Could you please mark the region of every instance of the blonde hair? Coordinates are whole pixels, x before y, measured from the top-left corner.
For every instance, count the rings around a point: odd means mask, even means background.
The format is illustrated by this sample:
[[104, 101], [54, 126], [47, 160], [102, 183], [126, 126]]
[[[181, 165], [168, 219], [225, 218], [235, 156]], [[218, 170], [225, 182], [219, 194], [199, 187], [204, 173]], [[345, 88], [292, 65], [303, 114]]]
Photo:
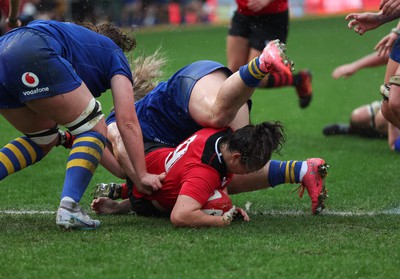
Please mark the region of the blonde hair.
[[147, 94], [156, 87], [159, 82], [163, 77], [162, 67], [166, 64], [167, 60], [159, 47], [152, 55], [148, 56], [141, 55], [137, 58], [132, 61], [133, 90], [135, 96], [135, 100], [139, 100]]

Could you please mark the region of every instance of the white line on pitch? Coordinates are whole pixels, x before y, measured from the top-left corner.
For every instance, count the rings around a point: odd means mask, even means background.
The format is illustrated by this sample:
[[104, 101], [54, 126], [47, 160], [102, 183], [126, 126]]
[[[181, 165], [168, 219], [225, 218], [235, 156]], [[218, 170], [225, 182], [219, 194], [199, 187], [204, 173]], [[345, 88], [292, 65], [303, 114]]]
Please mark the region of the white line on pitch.
[[[383, 214], [386, 215], [400, 215], [400, 208], [394, 208], [394, 209], [382, 211], [342, 211], [324, 210], [321, 215], [338, 216], [371, 216]], [[277, 210], [261, 211], [257, 211], [249, 210], [249, 214], [253, 214], [284, 216], [293, 216], [306, 215], [308, 212], [300, 211], [292, 211], [288, 210], [288, 211]], [[43, 214], [55, 214], [57, 211], [51, 211], [29, 210], [0, 210], [0, 214], [18, 215], [22, 215], [24, 214], [28, 215]]]
[[2, 210], [1, 209], [0, 214], [20, 215], [27, 214], [29, 215], [40, 214], [54, 214], [57, 212], [55, 211], [47, 211], [29, 210]]

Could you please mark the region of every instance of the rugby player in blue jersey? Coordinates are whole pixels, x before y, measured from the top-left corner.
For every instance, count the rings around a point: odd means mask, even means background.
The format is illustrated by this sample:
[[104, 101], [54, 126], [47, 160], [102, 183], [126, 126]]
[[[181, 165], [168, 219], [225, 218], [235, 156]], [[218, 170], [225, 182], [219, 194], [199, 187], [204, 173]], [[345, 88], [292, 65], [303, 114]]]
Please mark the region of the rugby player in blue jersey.
[[56, 225], [66, 229], [94, 229], [100, 226], [99, 220], [93, 220], [80, 208], [79, 203], [101, 159], [106, 142], [107, 127], [102, 112], [100, 103], [94, 99], [111, 88], [114, 103], [116, 123], [125, 147], [127, 155], [135, 171], [136, 177], [129, 177], [140, 186], [146, 186], [154, 190], [160, 188], [163, 175], [147, 174], [141, 130], [135, 110], [131, 68], [123, 52], [132, 50], [136, 45], [135, 39], [127, 36], [111, 24], [81, 26], [71, 23], [65, 23], [54, 21], [33, 21], [28, 26], [15, 29], [0, 37], [0, 113], [12, 126], [25, 135], [12, 141], [0, 150], [0, 180], [41, 160], [52, 148], [60, 143], [59, 125], [66, 127], [75, 138], [67, 163], [65, 179], [59, 207], [56, 218]]
[[[161, 146], [176, 146], [197, 131], [204, 127], [219, 128], [229, 126], [235, 130], [249, 124], [249, 107], [247, 103], [260, 81], [270, 73], [279, 72], [291, 72], [291, 64], [285, 54], [283, 45], [276, 41], [272, 41], [265, 48], [262, 55], [241, 67], [239, 71], [232, 73], [228, 68], [217, 62], [205, 60], [194, 62], [180, 69], [166, 81], [158, 83], [150, 92], [143, 92], [145, 96], [136, 103], [137, 114], [142, 129], [145, 142], [145, 148], [147, 152]], [[300, 197], [306, 189], [312, 201], [312, 214], [318, 214], [324, 209], [324, 201], [327, 197], [324, 183], [327, 167], [324, 160], [319, 158], [312, 158], [305, 161], [282, 161], [270, 160], [261, 171], [243, 175], [235, 175], [228, 187], [228, 192], [232, 194], [263, 189], [286, 183], [297, 183], [302, 184]], [[107, 118], [108, 132], [107, 136], [113, 147], [114, 154], [127, 174], [131, 176], [133, 170], [125, 156], [124, 145], [120, 138], [119, 132], [114, 119], [114, 113]], [[138, 65], [135, 69], [153, 69], [152, 76], [156, 75], [152, 65], [159, 62], [161, 58], [153, 58], [149, 57], [144, 66]], [[151, 76], [147, 74], [141, 74], [135, 71], [134, 75], [139, 81], [141, 76]], [[104, 207], [107, 207], [107, 200], [96, 201], [99, 209], [99, 202], [104, 202]], [[124, 178], [122, 173], [114, 173], [119, 177]], [[151, 190], [146, 193], [151, 195]], [[134, 90], [137, 94], [140, 90]]]

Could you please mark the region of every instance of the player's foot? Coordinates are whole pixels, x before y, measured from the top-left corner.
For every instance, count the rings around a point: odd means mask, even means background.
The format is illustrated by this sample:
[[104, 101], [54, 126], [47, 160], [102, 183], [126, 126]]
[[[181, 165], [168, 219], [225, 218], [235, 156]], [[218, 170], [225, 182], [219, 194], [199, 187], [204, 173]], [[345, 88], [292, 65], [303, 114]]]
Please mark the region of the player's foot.
[[315, 215], [320, 214], [325, 207], [324, 201], [328, 198], [327, 191], [325, 187], [325, 179], [329, 165], [327, 165], [323, 159], [317, 158], [307, 159], [307, 164], [308, 168], [307, 172], [302, 179], [299, 194], [300, 198], [303, 196], [305, 188], [306, 189], [311, 199], [312, 203], [312, 214]]
[[327, 136], [336, 135], [340, 135], [349, 134], [349, 128], [350, 128], [348, 124], [330, 124], [332, 125], [325, 126], [323, 130], [323, 134]]
[[121, 213], [118, 209], [118, 205], [121, 204], [117, 201], [111, 200], [110, 198], [104, 197], [100, 197], [93, 200], [91, 206], [92, 211], [96, 213], [97, 214], [116, 214]]
[[282, 72], [285, 74], [290, 74], [294, 70], [293, 63], [286, 54], [286, 46], [278, 40], [273, 40], [275, 41], [271, 41], [267, 44], [259, 58], [260, 68], [264, 73]]
[[308, 70], [303, 70], [298, 73], [300, 77], [300, 83], [296, 86], [296, 90], [299, 100], [299, 104], [301, 108], [306, 108], [310, 103], [312, 99], [312, 93], [313, 95], [312, 88], [312, 82], [311, 84], [312, 79], [312, 75], [310, 71]]
[[78, 203], [74, 202], [70, 197], [66, 197], [61, 200], [60, 206], [57, 212], [56, 220], [56, 224], [61, 228], [65, 230], [75, 229], [82, 230], [92, 230], [96, 229], [100, 227], [100, 221], [91, 219], [85, 211], [81, 209]]
[[92, 194], [94, 199], [101, 197], [107, 197], [114, 200], [119, 199], [121, 198], [122, 190], [122, 185], [117, 183], [107, 183], [109, 184], [104, 183], [100, 183], [96, 185], [91, 194]]

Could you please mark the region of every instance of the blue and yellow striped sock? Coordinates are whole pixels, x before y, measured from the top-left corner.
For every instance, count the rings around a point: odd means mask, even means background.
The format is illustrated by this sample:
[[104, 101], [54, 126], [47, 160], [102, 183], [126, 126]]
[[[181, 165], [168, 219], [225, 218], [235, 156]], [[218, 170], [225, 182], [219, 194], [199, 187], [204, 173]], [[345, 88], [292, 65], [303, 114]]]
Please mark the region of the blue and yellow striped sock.
[[259, 65], [259, 59], [260, 58], [256, 57], [247, 64], [239, 68], [239, 73], [241, 78], [246, 85], [250, 87], [257, 87], [262, 79], [268, 74], [260, 70]]
[[296, 183], [301, 183], [301, 177], [300, 173], [304, 161], [281, 161], [271, 160], [269, 170], [268, 176], [269, 184], [273, 187], [280, 184], [291, 183], [291, 184]]
[[27, 137], [26, 136], [20, 137], [12, 141], [5, 146], [0, 150], [0, 181], [6, 177], [11, 174], [23, 169], [29, 166], [34, 164], [42, 159], [45, 155], [40, 147], [34, 142]]
[[61, 199], [67, 196], [71, 198], [76, 202], [79, 202], [91, 180], [101, 158], [105, 146], [106, 138], [98, 132], [90, 131], [77, 136], [73, 144], [68, 160], [65, 180], [61, 196]]

